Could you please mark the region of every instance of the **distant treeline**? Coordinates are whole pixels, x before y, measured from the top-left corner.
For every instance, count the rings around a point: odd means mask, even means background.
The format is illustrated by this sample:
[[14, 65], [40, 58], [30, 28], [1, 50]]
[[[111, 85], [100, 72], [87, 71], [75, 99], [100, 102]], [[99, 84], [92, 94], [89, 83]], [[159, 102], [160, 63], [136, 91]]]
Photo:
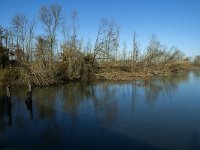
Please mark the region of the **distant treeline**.
[[[162, 74], [172, 72], [176, 72], [189, 68], [190, 58], [185, 56], [177, 47], [168, 48], [162, 44], [155, 36], [151, 37], [149, 44], [144, 52], [141, 52], [140, 44], [138, 41], [136, 32], [133, 34], [131, 50], [127, 50], [126, 42], [121, 47], [119, 44], [119, 36], [120, 32], [118, 24], [106, 18], [101, 19], [98, 28], [95, 41], [94, 43], [88, 42], [78, 38], [78, 19], [76, 11], [72, 12], [70, 28], [66, 25], [61, 5], [53, 4], [55, 5], [41, 6], [36, 19], [30, 19], [26, 14], [16, 14], [12, 19], [9, 27], [0, 27], [0, 84], [24, 84], [45, 85], [53, 84], [63, 82], [69, 80], [88, 80], [97, 78], [100, 79], [109, 79], [105, 75], [109, 73], [115, 75], [119, 72], [121, 77], [125, 73], [133, 74], [131, 76], [144, 76]], [[39, 21], [42, 25], [43, 34], [34, 34]], [[200, 56], [197, 56], [194, 61], [196, 65], [200, 64]], [[58, 32], [62, 33], [63, 40], [59, 41], [57, 36]]]

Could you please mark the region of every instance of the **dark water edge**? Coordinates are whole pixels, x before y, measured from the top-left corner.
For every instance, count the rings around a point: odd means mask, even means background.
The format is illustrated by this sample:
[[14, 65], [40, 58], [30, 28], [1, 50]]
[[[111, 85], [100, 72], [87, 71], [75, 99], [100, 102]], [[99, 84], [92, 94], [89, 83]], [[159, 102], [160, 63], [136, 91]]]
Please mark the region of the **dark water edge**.
[[172, 76], [158, 78], [146, 80], [139, 80], [131, 82], [107, 82], [87, 83], [74, 82], [62, 85], [58, 85], [46, 87], [36, 87], [33, 92], [32, 99], [32, 103], [27, 103], [27, 88], [16, 88], [12, 90], [11, 106], [9, 106], [3, 95], [3, 91], [0, 92], [0, 150], [13, 149], [140, 149], [166, 149], [183, 150], [192, 149], [196, 150], [200, 149], [200, 71], [193, 71], [195, 72], [177, 74]]

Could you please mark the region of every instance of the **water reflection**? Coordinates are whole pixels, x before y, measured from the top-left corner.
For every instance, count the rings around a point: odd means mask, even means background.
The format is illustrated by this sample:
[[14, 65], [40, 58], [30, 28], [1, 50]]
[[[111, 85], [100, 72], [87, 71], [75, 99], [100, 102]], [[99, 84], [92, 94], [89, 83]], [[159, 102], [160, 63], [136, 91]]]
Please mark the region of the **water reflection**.
[[200, 70], [196, 70], [198, 71], [194, 71], [193, 74], [195, 77], [196, 78], [198, 78], [199, 80], [200, 76]]
[[31, 121], [33, 119], [33, 115], [32, 102], [32, 92], [33, 91], [27, 93], [27, 100], [25, 100], [25, 104], [30, 116]]
[[[1, 144], [10, 145], [6, 142], [6, 138], [11, 138], [18, 140], [17, 134], [21, 135], [18, 142], [23, 145], [28, 136], [34, 149], [41, 148], [49, 149], [62, 148], [67, 145], [74, 146], [77, 142], [81, 146], [90, 145], [92, 142], [99, 146], [104, 145], [108, 146], [117, 143], [125, 143], [125, 147], [130, 146], [128, 149], [133, 149], [135, 145], [147, 145], [146, 149], [164, 149], [168, 149], [173, 143], [176, 147], [184, 149], [188, 148], [199, 149], [200, 117], [198, 114], [200, 114], [198, 106], [199, 102], [196, 99], [200, 94], [194, 90], [189, 91], [195, 98], [188, 101], [188, 86], [193, 87], [200, 75], [196, 72], [192, 73], [177, 74], [173, 76], [137, 81], [126, 83], [112, 83], [104, 82], [87, 84], [89, 83], [72, 82], [64, 85], [44, 87], [36, 87], [32, 93], [25, 94], [27, 90], [22, 88], [14, 89], [11, 100], [12, 105], [8, 105], [7, 100], [1, 96], [0, 102], [0, 149], [5, 148]], [[196, 83], [195, 88], [200, 87]], [[195, 77], [195, 81], [190, 79]], [[164, 101], [168, 99], [173, 101]], [[39, 145], [38, 148], [33, 146]], [[12, 129], [13, 133], [9, 132]], [[22, 130], [27, 132], [21, 132]], [[105, 147], [101, 147], [103, 150]]]
[[5, 122], [6, 119], [8, 121], [6, 121], [8, 126], [11, 126], [12, 124], [12, 110], [11, 99], [6, 96], [3, 96], [0, 100], [0, 123]]
[[94, 110], [94, 112], [98, 119], [104, 119], [105, 124], [109, 124], [114, 118], [117, 111], [116, 97], [115, 93], [117, 92], [115, 88], [111, 89], [109, 84], [97, 84], [99, 85], [91, 84], [79, 83], [75, 82], [77, 83], [70, 83], [62, 86], [58, 88], [58, 87], [51, 86], [53, 87], [35, 89], [33, 95], [33, 99], [37, 100], [35, 104], [38, 110], [39, 116], [41, 119], [44, 118], [51, 118], [55, 117], [56, 111], [70, 113], [68, 114], [72, 117], [70, 118], [75, 118], [79, 115], [86, 114]]
[[184, 73], [176, 74], [169, 76], [165, 77], [161, 77], [154, 79], [146, 80], [142, 81], [142, 85], [145, 89], [145, 95], [147, 103], [152, 104], [154, 104], [158, 98], [159, 94], [162, 92], [168, 95], [169, 96], [173, 96], [173, 93], [176, 91], [177, 87], [181, 82], [188, 81], [189, 71], [188, 73]]
[[198, 131], [194, 131], [192, 132], [191, 141], [191, 149], [194, 150], [199, 150], [200, 147], [198, 146], [200, 146], [199, 141], [200, 141], [199, 136], [199, 135]]
[[[139, 87], [144, 89], [144, 93], [147, 104], [154, 104], [158, 99], [159, 93], [164, 93], [171, 97], [176, 90], [178, 85], [182, 82], [188, 80], [188, 74], [184, 74], [178, 74], [174, 76], [166, 77], [161, 77], [159, 78], [140, 81], [136, 81], [131, 84], [129, 83], [119, 83], [116, 87], [115, 83], [96, 83], [90, 84], [75, 82], [70, 83], [58, 87], [58, 86], [35, 88], [34, 93], [28, 93], [27, 99], [25, 96], [26, 89], [19, 89], [15, 91], [15, 99], [20, 99], [25, 102], [26, 108], [29, 114], [29, 118], [33, 120], [32, 98], [37, 111], [38, 117], [41, 119], [51, 118], [55, 118], [56, 112], [64, 112], [68, 113], [72, 118], [76, 118], [78, 115], [83, 114], [83, 109], [86, 114], [93, 110], [98, 119], [108, 125], [112, 123], [115, 119], [117, 114], [118, 108], [118, 103], [116, 103], [122, 99], [126, 99], [129, 94], [131, 97], [131, 108], [133, 112], [135, 105], [138, 98], [139, 91]], [[12, 123], [12, 113], [11, 105], [5, 104], [4, 99], [0, 102], [1, 112], [0, 116], [4, 116], [5, 109], [7, 112], [8, 119], [10, 126]], [[120, 90], [123, 92], [121, 92], [122, 98], [118, 95]]]
[[[96, 115], [99, 121], [101, 121], [105, 126], [109, 126], [115, 120], [117, 113], [118, 109], [117, 104], [117, 97], [116, 93], [117, 93], [116, 87], [110, 87], [110, 85], [105, 83], [97, 86], [93, 85], [91, 87], [91, 91], [93, 96], [94, 106], [96, 111]], [[103, 93], [103, 95], [98, 95], [99, 93]]]
[[8, 126], [11, 126], [12, 124], [12, 106], [10, 100], [7, 99], [7, 114], [8, 122]]

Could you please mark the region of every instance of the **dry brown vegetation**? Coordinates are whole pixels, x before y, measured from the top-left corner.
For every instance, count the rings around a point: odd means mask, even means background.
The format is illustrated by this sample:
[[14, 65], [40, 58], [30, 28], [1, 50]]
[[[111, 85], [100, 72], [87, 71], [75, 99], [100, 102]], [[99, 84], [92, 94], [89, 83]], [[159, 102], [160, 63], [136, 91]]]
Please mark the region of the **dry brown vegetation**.
[[188, 71], [192, 68], [191, 63], [190, 63], [186, 61], [182, 61], [178, 62], [174, 62], [168, 63], [164, 65], [160, 64], [150, 64], [147, 68], [146, 65], [141, 62], [134, 65], [136, 67], [132, 68], [130, 65], [131, 61], [129, 64], [116, 64], [116, 62], [113, 66], [111, 63], [107, 64], [104, 63], [100, 65], [101, 67], [100, 72], [95, 74], [95, 79], [102, 80], [109, 80], [120, 81], [120, 80], [124, 81], [128, 81], [132, 80], [148, 78], [154, 76], [167, 76], [173, 73], [176, 73], [186, 71]]
[[[167, 46], [163, 46], [159, 40], [154, 35], [150, 40], [149, 44], [146, 49], [141, 52], [140, 45], [138, 41], [136, 31], [133, 35], [132, 42], [132, 49], [128, 50], [125, 43], [123, 44], [123, 48], [120, 48], [119, 41], [119, 26], [114, 22], [104, 18], [100, 21], [94, 45], [91, 42], [85, 43], [83, 39], [78, 39], [78, 21], [77, 12], [73, 11], [71, 18], [71, 29], [64, 22], [61, 5], [51, 5], [49, 6], [42, 6], [39, 12], [38, 20], [43, 25], [44, 33], [39, 35], [35, 35], [35, 29], [37, 24], [37, 20], [33, 19], [29, 19], [25, 14], [18, 14], [14, 16], [10, 27], [6, 28], [0, 28], [0, 85], [14, 84], [19, 85], [33, 84], [34, 85], [46, 85], [60, 83], [70, 80], [92, 80], [96, 79], [101, 80], [131, 80], [159, 75], [168, 75], [172, 73], [188, 70], [191, 68], [191, 64], [181, 51], [175, 47], [167, 48]], [[58, 42], [57, 34], [60, 30], [63, 35], [63, 40]], [[195, 64], [198, 66], [200, 57], [195, 57]]]

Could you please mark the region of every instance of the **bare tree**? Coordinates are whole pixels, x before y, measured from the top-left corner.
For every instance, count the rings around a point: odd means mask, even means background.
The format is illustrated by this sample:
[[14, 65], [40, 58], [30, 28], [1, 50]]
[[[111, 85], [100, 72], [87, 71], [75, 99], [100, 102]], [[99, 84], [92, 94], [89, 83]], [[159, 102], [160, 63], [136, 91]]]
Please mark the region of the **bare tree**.
[[139, 57], [140, 50], [139, 49], [140, 46], [137, 40], [137, 35], [135, 31], [133, 34], [133, 40], [132, 38], [133, 43], [132, 56], [132, 60], [136, 62], [138, 61]]
[[43, 25], [44, 30], [45, 30], [49, 45], [50, 50], [49, 53], [49, 67], [52, 68], [53, 54], [54, 47], [56, 42], [56, 34], [57, 30], [59, 27], [61, 23], [62, 19], [62, 11], [61, 6], [55, 4], [53, 5], [47, 6], [43, 6], [40, 8], [39, 15], [39, 19]]
[[76, 11], [73, 11], [71, 16], [72, 20], [72, 28], [71, 43], [71, 47], [73, 50], [77, 50], [78, 40], [77, 39], [77, 35], [78, 25], [79, 27], [78, 22], [78, 16]]
[[28, 24], [27, 17], [23, 14], [17, 14], [13, 17], [12, 21], [12, 25], [14, 30], [14, 36], [16, 40], [16, 54], [19, 54], [20, 52], [20, 56], [19, 57], [17, 56], [19, 59], [19, 60], [23, 59], [24, 61], [24, 57], [21, 56], [25, 53], [25, 42], [27, 31], [27, 22]]
[[64, 21], [62, 24], [62, 29], [63, 41], [64, 43], [68, 43], [70, 40], [70, 32], [69, 25], [68, 27]]
[[44, 37], [39, 36], [37, 39], [37, 43], [35, 53], [35, 57], [37, 62], [39, 66], [37, 66], [41, 69], [42, 68], [43, 70], [46, 66], [46, 62], [48, 61], [48, 41], [43, 38]]
[[196, 56], [194, 60], [194, 64], [199, 66], [200, 64], [200, 55], [199, 55], [197, 56]]
[[[12, 21], [13, 33], [11, 29], [10, 32], [7, 34], [14, 34], [9, 36], [12, 37], [10, 38], [15, 37], [16, 45], [16, 53], [21, 53], [23, 57], [19, 59], [27, 60], [32, 59], [33, 40], [34, 38], [34, 30], [36, 26], [36, 21], [34, 20], [30, 20], [26, 15], [22, 14], [18, 14], [13, 17]], [[13, 41], [12, 44], [13, 46]]]
[[[6, 45], [6, 32], [4, 31], [7, 31], [0, 26], [0, 69], [2, 65], [3, 70], [9, 62], [9, 52], [7, 48], [8, 47], [3, 46]], [[5, 39], [5, 43], [3, 42]]]
[[105, 49], [107, 56], [107, 62], [110, 59], [112, 59], [110, 58], [115, 56], [113, 55], [117, 50], [119, 46], [119, 41], [118, 43], [119, 35], [119, 28], [117, 24], [112, 21], [113, 22], [109, 22], [107, 26], [108, 26], [107, 28], [105, 45]]
[[102, 55], [104, 53], [103, 48], [105, 41], [105, 36], [107, 23], [107, 19], [103, 18], [103, 20], [102, 18], [98, 27], [98, 30], [96, 39], [93, 53], [93, 62], [92, 66], [94, 66], [94, 62], [97, 56]]
[[84, 48], [84, 52], [87, 54], [91, 54], [92, 50], [92, 44], [90, 40], [88, 40], [85, 45]]
[[97, 35], [95, 43], [93, 57], [93, 61], [95, 60], [97, 56], [100, 58], [106, 58], [108, 62], [109, 58], [110, 59], [113, 52], [116, 52], [119, 45], [118, 38], [119, 40], [119, 28], [117, 24], [108, 20], [109, 19], [102, 18], [104, 19], [101, 19], [98, 29]]
[[65, 23], [63, 23], [63, 30], [62, 28], [64, 40], [64, 45], [65, 43], [67, 47], [68, 45], [68, 49], [75, 51], [78, 51], [80, 46], [81, 42], [78, 38], [78, 26], [79, 28], [78, 20], [78, 16], [76, 11], [73, 11], [71, 15], [72, 23], [68, 26], [67, 27]]
[[5, 30], [5, 28], [4, 30], [2, 26], [0, 26], [0, 46], [3, 46], [3, 40], [5, 37], [5, 32], [4, 34]]
[[125, 62], [127, 59], [127, 46], [126, 42], [123, 43], [122, 54], [122, 60]]
[[28, 22], [28, 26], [27, 29], [28, 27], [26, 42], [27, 40], [26, 45], [27, 54], [26, 56], [27, 58], [25, 59], [32, 61], [33, 59], [33, 46], [34, 48], [33, 43], [33, 41], [35, 36], [34, 33], [37, 22], [34, 20], [32, 20]]
[[147, 52], [145, 58], [148, 63], [157, 62], [158, 62], [160, 57], [162, 57], [164, 52], [165, 48], [162, 44], [161, 46], [161, 42], [156, 39], [158, 38], [154, 35], [153, 34], [150, 40], [150, 42], [147, 48]]

